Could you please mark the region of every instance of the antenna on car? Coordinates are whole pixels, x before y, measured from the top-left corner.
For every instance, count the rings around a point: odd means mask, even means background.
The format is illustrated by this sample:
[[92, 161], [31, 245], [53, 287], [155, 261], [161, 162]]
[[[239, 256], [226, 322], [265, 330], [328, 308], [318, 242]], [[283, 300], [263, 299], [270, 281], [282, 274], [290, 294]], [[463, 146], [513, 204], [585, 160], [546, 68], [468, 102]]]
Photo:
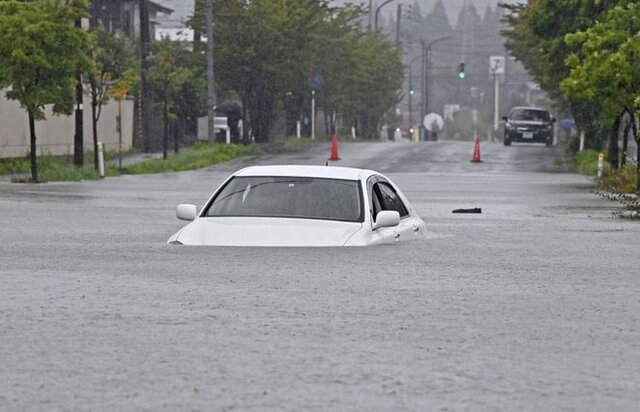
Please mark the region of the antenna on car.
[[327, 159], [325, 166], [328, 166], [329, 162]]

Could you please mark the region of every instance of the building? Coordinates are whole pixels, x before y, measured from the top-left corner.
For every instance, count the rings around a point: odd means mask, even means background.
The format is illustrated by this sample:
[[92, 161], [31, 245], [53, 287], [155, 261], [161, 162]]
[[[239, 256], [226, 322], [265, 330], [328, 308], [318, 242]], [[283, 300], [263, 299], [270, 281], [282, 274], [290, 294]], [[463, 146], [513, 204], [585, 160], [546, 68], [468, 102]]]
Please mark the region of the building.
[[[98, 137], [107, 150], [117, 150], [122, 140], [122, 150], [129, 150], [132, 145], [137, 116], [133, 99], [125, 99], [120, 106], [114, 100], [104, 105], [98, 124]], [[30, 135], [26, 111], [20, 107], [19, 102], [7, 100], [4, 93], [0, 91], [0, 158], [24, 157], [30, 151]], [[133, 38], [137, 38], [140, 31], [140, 23], [139, 0], [92, 0], [90, 24], [103, 24], [109, 31], [120, 30]], [[74, 148], [75, 120], [74, 116], [53, 116], [50, 110], [46, 110], [46, 120], [36, 122], [37, 148], [38, 154], [53, 155], [62, 155], [73, 154]], [[90, 96], [85, 95], [83, 101], [83, 141], [85, 150], [93, 150], [93, 143]], [[150, 28], [150, 39], [154, 39], [159, 17], [169, 16], [173, 10], [152, 1], [148, 1]]]

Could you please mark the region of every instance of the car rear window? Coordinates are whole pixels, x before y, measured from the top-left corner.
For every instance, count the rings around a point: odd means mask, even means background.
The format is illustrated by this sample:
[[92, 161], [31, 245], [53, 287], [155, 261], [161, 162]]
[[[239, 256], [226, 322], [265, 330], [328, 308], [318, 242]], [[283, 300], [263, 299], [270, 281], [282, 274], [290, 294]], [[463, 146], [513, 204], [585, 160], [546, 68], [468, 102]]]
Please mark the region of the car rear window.
[[518, 109], [512, 111], [510, 117], [512, 120], [535, 121], [549, 121], [550, 117], [548, 112], [543, 110], [525, 109]]
[[362, 192], [358, 181], [350, 180], [303, 177], [266, 177], [262, 176], [252, 177], [233, 177], [208, 205], [205, 217], [216, 217], [227, 216], [297, 218], [331, 220], [355, 222], [362, 222], [364, 217], [363, 208]]

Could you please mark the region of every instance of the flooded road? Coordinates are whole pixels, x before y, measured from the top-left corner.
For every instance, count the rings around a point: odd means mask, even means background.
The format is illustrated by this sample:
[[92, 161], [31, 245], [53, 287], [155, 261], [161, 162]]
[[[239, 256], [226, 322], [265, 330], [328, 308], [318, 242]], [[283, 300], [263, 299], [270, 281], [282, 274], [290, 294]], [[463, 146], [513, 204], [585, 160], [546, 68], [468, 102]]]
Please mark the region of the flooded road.
[[[185, 202], [201, 205], [229, 173], [250, 164], [325, 164], [330, 146], [316, 145], [299, 152], [247, 157], [193, 172], [112, 178], [96, 182], [29, 185], [0, 182], [0, 277], [0, 410], [272, 410], [276, 411], [339, 410], [636, 410], [640, 402], [640, 331], [639, 224], [610, 217], [615, 205], [590, 194], [591, 181], [582, 175], [550, 172], [559, 166], [559, 149], [540, 146], [481, 143], [482, 163], [471, 163], [472, 143], [444, 141], [433, 143], [341, 143], [339, 165], [372, 168], [396, 181], [428, 226], [428, 240], [392, 246], [368, 248], [237, 248], [168, 246], [165, 242], [183, 223], [175, 219], [175, 205]], [[482, 207], [482, 215], [452, 215], [452, 209]]]

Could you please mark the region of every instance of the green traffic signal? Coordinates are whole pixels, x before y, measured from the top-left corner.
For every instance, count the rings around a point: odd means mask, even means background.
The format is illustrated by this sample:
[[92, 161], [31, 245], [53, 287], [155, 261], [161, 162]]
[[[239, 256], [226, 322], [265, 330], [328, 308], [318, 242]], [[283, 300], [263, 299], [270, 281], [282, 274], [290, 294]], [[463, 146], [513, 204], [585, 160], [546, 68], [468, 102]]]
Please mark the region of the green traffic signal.
[[458, 76], [460, 79], [464, 79], [465, 77], [465, 63], [463, 62], [462, 61], [459, 65], [459, 71]]
[[465, 78], [465, 74], [464, 72], [460, 72], [458, 75], [460, 79], [464, 79]]

